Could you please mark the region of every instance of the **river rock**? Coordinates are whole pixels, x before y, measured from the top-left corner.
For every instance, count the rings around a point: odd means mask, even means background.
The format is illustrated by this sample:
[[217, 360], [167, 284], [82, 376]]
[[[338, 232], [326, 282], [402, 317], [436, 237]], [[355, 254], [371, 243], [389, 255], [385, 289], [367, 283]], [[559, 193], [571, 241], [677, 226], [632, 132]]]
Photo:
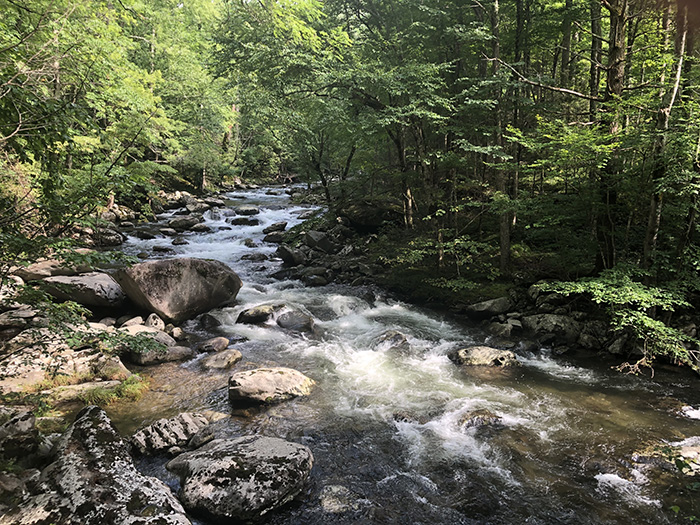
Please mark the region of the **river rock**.
[[120, 327], [118, 331], [132, 335], [146, 335], [153, 338], [158, 342], [166, 346], [175, 346], [177, 341], [165, 332], [149, 326], [136, 324]]
[[160, 331], [165, 331], [165, 323], [156, 313], [151, 313], [147, 318], [144, 323], [145, 326], [151, 327], [156, 329]]
[[209, 424], [208, 420], [204, 415], [197, 413], [182, 413], [173, 418], [163, 418], [137, 431], [131, 438], [132, 449], [139, 454], [152, 454], [164, 452], [174, 447], [183, 447], [187, 446], [192, 437]]
[[225, 337], [215, 337], [204, 341], [197, 345], [196, 349], [200, 352], [204, 352], [209, 353], [222, 351], [226, 349], [230, 343], [229, 339]]
[[270, 437], [248, 436], [235, 439], [219, 439], [211, 441], [199, 449], [176, 457], [167, 464], [167, 468], [178, 475], [181, 481], [180, 499], [188, 510], [216, 523], [233, 520], [237, 522], [255, 520], [290, 501], [301, 492], [312, 468], [313, 458], [311, 451], [305, 446]]
[[260, 324], [264, 323], [273, 317], [276, 312], [284, 306], [282, 305], [260, 305], [244, 310], [239, 314], [236, 323], [253, 324]]
[[410, 351], [410, 344], [404, 334], [395, 330], [390, 330], [385, 332], [379, 337], [376, 348], [377, 350], [404, 354]]
[[281, 314], [277, 319], [278, 326], [285, 329], [297, 332], [314, 332], [315, 327], [313, 318], [309, 315], [299, 311], [289, 311]]
[[331, 241], [331, 239], [325, 233], [311, 230], [311, 231], [306, 232], [304, 239], [305, 244], [311, 248], [320, 250], [330, 254], [335, 253], [338, 249], [337, 245]]
[[268, 234], [263, 238], [263, 242], [269, 243], [278, 244], [284, 241], [285, 237], [284, 232], [281, 232], [277, 231]]
[[466, 309], [467, 316], [477, 319], [483, 319], [503, 314], [509, 312], [513, 307], [512, 301], [507, 296], [485, 301], [467, 306]]
[[137, 264], [117, 272], [115, 277], [128, 297], [135, 303], [144, 309], [157, 313], [162, 319], [177, 323], [217, 307], [231, 303], [235, 298], [242, 285], [241, 280], [235, 272], [222, 262], [212, 260], [189, 258], [178, 258], [149, 261]]
[[242, 358], [241, 352], [235, 349], [231, 349], [227, 350], [224, 350], [208, 356], [202, 360], [202, 368], [217, 370], [229, 369], [235, 366]]
[[42, 287], [51, 295], [60, 301], [71, 300], [86, 306], [107, 307], [120, 307], [124, 302], [126, 297], [119, 284], [109, 275], [99, 272], [93, 272], [75, 276], [56, 276], [48, 277], [42, 281]]
[[92, 405], [78, 413], [76, 420], [60, 438], [52, 451], [53, 462], [43, 470], [33, 489], [33, 493], [25, 497], [18, 505], [0, 518], [0, 525], [35, 525], [79, 523], [85, 525], [190, 525], [183, 508], [166, 484], [155, 478], [142, 475], [135, 467], [127, 447], [103, 410]]
[[142, 366], [151, 365], [167, 362], [180, 361], [192, 358], [195, 353], [192, 348], [184, 346], [173, 345], [164, 348], [145, 351], [139, 350], [133, 350], [129, 352], [128, 357], [131, 362]]
[[260, 214], [260, 209], [256, 206], [250, 205], [243, 205], [233, 208], [237, 215], [249, 216], [256, 215]]
[[191, 213], [201, 213], [207, 211], [212, 207], [208, 204], [203, 202], [191, 202], [184, 207]]
[[514, 353], [507, 350], [502, 350], [485, 346], [473, 346], [467, 348], [459, 349], [450, 353], [448, 356], [452, 361], [459, 365], [476, 366], [506, 367], [511, 366], [518, 366], [519, 364]]
[[500, 424], [502, 420], [502, 418], [488, 410], [484, 409], [470, 411], [460, 418], [459, 425], [462, 430], [470, 428], [476, 428], [486, 426], [496, 426]]
[[[55, 259], [45, 259], [36, 262], [26, 267], [21, 267], [14, 270], [14, 274], [26, 281], [38, 280], [53, 276], [72, 276], [77, 274], [92, 271], [91, 267], [87, 265], [83, 265], [73, 266], [69, 264]], [[86, 249], [80, 249], [76, 252], [85, 253], [91, 251]]]
[[96, 246], [106, 247], [117, 246], [122, 244], [125, 240], [125, 236], [120, 232], [115, 229], [109, 228], [97, 228], [92, 235], [92, 240]]
[[287, 226], [287, 222], [286, 221], [284, 222], [280, 222], [274, 223], [267, 227], [263, 229], [263, 233], [265, 234], [269, 234], [275, 232], [284, 232]]
[[36, 453], [40, 444], [39, 434], [35, 426], [36, 417], [30, 412], [21, 412], [14, 416], [0, 427], [0, 458], [7, 460], [22, 460]]
[[187, 230], [198, 224], [203, 221], [203, 217], [200, 215], [190, 215], [186, 216], [182, 216], [176, 217], [172, 219], [168, 222], [168, 227], [169, 227], [177, 231], [182, 231]]
[[226, 220], [227, 222], [235, 226], [255, 226], [259, 225], [259, 219], [255, 218], [247, 217], [234, 217]]
[[283, 263], [288, 266], [296, 266], [304, 264], [306, 261], [306, 257], [301, 250], [289, 247], [288, 245], [283, 244], [278, 247], [275, 253], [278, 257], [282, 259]]
[[234, 404], [239, 402], [256, 403], [275, 403], [291, 399], [295, 397], [309, 395], [315, 382], [297, 370], [286, 368], [260, 368], [235, 374], [229, 378], [229, 400]]
[[570, 317], [566, 315], [546, 314], [537, 314], [521, 318], [524, 329], [539, 335], [553, 335], [556, 340], [562, 340], [571, 343], [576, 342], [581, 332], [581, 324]]
[[206, 330], [212, 330], [222, 326], [222, 322], [217, 318], [210, 314], [206, 313], [201, 315], [198, 320], [201, 327]]

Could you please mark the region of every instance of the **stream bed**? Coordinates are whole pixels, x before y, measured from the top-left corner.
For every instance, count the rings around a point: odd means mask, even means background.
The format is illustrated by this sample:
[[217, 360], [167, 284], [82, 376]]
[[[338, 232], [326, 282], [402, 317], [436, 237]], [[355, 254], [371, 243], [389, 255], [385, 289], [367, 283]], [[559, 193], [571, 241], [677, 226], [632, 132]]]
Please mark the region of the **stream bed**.
[[[265, 524], [377, 523], [416, 524], [657, 524], [682, 522], [670, 509], [676, 504], [682, 512], [700, 514], [699, 494], [683, 489], [692, 479], [682, 479], [672, 467], [663, 468], [664, 461], [643, 459], [657, 443], [700, 444], [700, 395], [697, 378], [681, 370], [660, 368], [653, 379], [624, 375], [612, 369], [604, 357], [553, 356], [545, 347], [534, 353], [515, 350], [522, 365], [512, 370], [464, 370], [454, 365], [446, 356], [451, 349], [489, 341], [478, 329], [398, 300], [372, 288], [334, 285], [310, 288], [300, 282], [270, 278], [282, 263], [272, 258], [277, 245], [262, 242], [264, 227], [285, 220], [290, 227], [300, 223], [299, 214], [311, 208], [291, 204], [284, 190], [261, 189], [226, 193], [227, 206], [252, 205], [260, 207], [257, 226], [231, 226], [226, 222], [227, 209], [206, 212], [205, 219], [212, 232], [184, 234], [188, 245], [171, 246], [168, 237], [146, 240], [130, 237], [123, 249], [129, 253], [152, 252], [155, 246], [170, 246], [176, 253], [165, 255], [218, 259], [230, 265], [244, 281], [235, 305], [211, 312], [223, 325], [207, 334], [193, 321], [183, 327], [203, 338], [223, 334], [244, 356], [233, 372], [270, 365], [294, 368], [317, 381], [312, 396], [261, 409], [239, 410], [230, 406], [227, 395], [228, 371], [205, 371], [200, 364], [201, 356], [185, 363], [168, 363], [139, 370], [152, 385], [140, 402], [116, 404], [107, 411], [124, 436], [160, 418], [193, 411], [224, 414], [218, 430], [231, 436], [258, 434], [278, 437], [308, 445], [316, 458], [308, 488], [295, 502], [267, 517]], [[303, 335], [287, 332], [273, 324], [257, 326], [235, 323], [241, 310], [262, 304], [283, 304], [314, 316], [317, 334]], [[470, 426], [465, 422], [480, 410], [499, 417], [494, 425]], [[398, 350], [381, 339], [391, 330], [405, 335], [409, 344]], [[140, 465], [176, 488], [177, 484], [156, 461]], [[250, 260], [251, 254], [263, 254], [271, 260]]]

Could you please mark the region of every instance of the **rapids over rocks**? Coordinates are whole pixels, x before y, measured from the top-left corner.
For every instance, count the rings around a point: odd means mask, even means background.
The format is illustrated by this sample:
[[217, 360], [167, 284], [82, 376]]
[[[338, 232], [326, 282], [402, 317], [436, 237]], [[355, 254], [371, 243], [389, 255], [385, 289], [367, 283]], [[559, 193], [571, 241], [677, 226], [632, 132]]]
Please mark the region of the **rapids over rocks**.
[[[381, 523], [414, 524], [650, 524], [675, 523], [671, 505], [692, 509], [692, 493], [684, 493], [671, 468], [652, 468], [653, 461], [639, 459], [648, 445], [661, 442], [700, 441], [700, 421], [691, 410], [679, 413], [673, 406], [700, 405], [696, 378], [670, 371], [658, 373], [654, 380], [621, 375], [595, 357], [585, 362], [551, 356], [545, 347], [534, 354], [515, 350], [521, 365], [507, 370], [469, 371], [452, 363], [446, 355], [456, 348], [489, 341], [477, 329], [395, 300], [368, 288], [334, 285], [310, 288], [297, 281], [279, 281], [269, 277], [282, 263], [272, 257], [278, 245], [263, 242], [263, 228], [285, 220], [290, 227], [300, 223], [299, 215], [310, 207], [292, 205], [283, 190], [258, 190], [226, 193], [227, 206], [254, 205], [260, 208], [257, 225], [229, 225], [225, 210], [205, 212], [205, 223], [212, 231], [185, 235], [189, 243], [171, 247], [177, 256], [217, 259], [231, 266], [244, 282], [235, 305], [211, 312], [223, 325], [207, 333], [192, 320], [184, 328], [204, 338], [223, 335], [233, 340], [244, 359], [230, 371], [202, 368], [203, 354], [185, 363], [167, 363], [142, 370], [153, 386], [140, 402], [110, 407], [109, 415], [125, 436], [144, 424], [185, 411], [218, 412], [228, 416], [221, 425], [231, 437], [257, 434], [302, 443], [312, 450], [316, 461], [306, 490], [294, 503], [266, 517], [265, 524]], [[311, 395], [261, 409], [232, 409], [228, 399], [227, 379], [234, 372], [269, 366], [295, 368], [317, 382]], [[236, 324], [240, 311], [262, 304], [283, 305], [312, 315], [315, 321], [315, 334], [292, 333], [273, 325]], [[131, 236], [123, 248], [129, 253], [150, 252], [165, 239], [142, 240]], [[139, 466], [177, 489], [177, 480], [158, 463], [150, 459]], [[391, 331], [405, 335], [408, 344], [392, 345]], [[167, 213], [159, 218], [164, 222], [173, 217]]]

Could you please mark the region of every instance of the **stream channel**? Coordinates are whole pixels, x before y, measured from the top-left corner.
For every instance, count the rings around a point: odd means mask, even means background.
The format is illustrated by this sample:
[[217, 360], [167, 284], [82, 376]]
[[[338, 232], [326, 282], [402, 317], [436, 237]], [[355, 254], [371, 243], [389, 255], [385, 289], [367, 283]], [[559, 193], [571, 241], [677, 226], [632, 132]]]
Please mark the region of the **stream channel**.
[[[151, 381], [151, 388], [139, 402], [117, 404], [108, 411], [124, 436], [143, 425], [186, 411], [215, 412], [228, 416], [217, 424], [219, 437], [258, 434], [279, 437], [309, 446], [316, 460], [306, 491], [293, 503], [266, 517], [265, 524], [383, 523], [410, 524], [644, 524], [681, 523], [669, 507], [677, 505], [686, 512], [700, 514], [695, 494], [682, 488], [693, 479], [680, 479], [674, 470], [634, 461], [635, 455], [661, 442], [700, 445], [700, 394], [696, 377], [678, 370], [658, 370], [653, 380], [617, 373], [602, 357], [577, 358], [551, 355], [545, 347], [534, 354], [516, 350], [521, 366], [514, 370], [464, 371], [445, 356], [455, 348], [489, 341], [477, 328], [399, 301], [370, 288], [331, 285], [312, 289], [297, 281], [270, 278], [282, 263], [272, 257], [277, 245], [262, 242], [264, 227], [283, 220], [290, 227], [300, 223], [299, 214], [311, 207], [292, 205], [283, 189], [257, 189], [224, 194], [228, 206], [253, 205], [260, 207], [258, 226], [229, 226], [226, 208], [204, 214], [211, 233], [186, 233], [188, 245], [172, 247], [176, 255], [216, 259], [231, 265], [244, 282], [235, 305], [211, 312], [223, 325], [208, 334], [193, 320], [183, 328], [203, 338], [221, 335], [231, 338], [243, 357], [233, 372], [273, 365], [295, 368], [318, 382], [311, 396], [261, 409], [239, 410], [230, 406], [227, 396], [228, 371], [204, 371], [199, 358], [183, 363], [169, 363], [137, 370]], [[262, 304], [283, 304], [314, 316], [317, 335], [287, 333], [275, 325], [235, 324], [241, 310]], [[129, 253], [152, 252], [154, 246], [170, 246], [170, 240], [162, 236], [148, 241], [130, 237], [123, 249]], [[466, 428], [462, 421], [476, 410], [487, 410], [501, 418], [497, 424]], [[178, 481], [165, 471], [163, 458], [142, 462], [140, 468], [167, 481], [176, 491]], [[406, 335], [411, 350], [395, 352], [380, 338], [391, 329]], [[257, 263], [241, 257], [261, 252], [272, 259]], [[158, 217], [165, 224], [170, 212]]]

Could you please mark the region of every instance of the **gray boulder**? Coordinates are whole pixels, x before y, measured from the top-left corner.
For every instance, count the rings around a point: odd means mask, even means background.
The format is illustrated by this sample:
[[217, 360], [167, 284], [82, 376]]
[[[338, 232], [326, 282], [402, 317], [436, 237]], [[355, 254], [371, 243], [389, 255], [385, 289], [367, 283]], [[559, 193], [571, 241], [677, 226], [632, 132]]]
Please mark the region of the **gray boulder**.
[[33, 493], [25, 497], [17, 506], [0, 517], [0, 525], [34, 525], [79, 523], [85, 525], [191, 525], [183, 509], [166, 484], [157, 479], [142, 475], [134, 466], [128, 448], [102, 409], [91, 405], [78, 413], [76, 420], [58, 440], [52, 452], [53, 462], [43, 470], [33, 489]]
[[129, 360], [133, 363], [144, 366], [158, 364], [166, 362], [180, 361], [192, 358], [195, 352], [192, 348], [184, 346], [180, 346], [174, 345], [162, 349], [145, 351], [131, 351], [128, 355]]
[[110, 275], [99, 272], [93, 272], [75, 276], [54, 276], [45, 278], [42, 282], [42, 286], [46, 292], [61, 301], [70, 300], [86, 306], [107, 307], [119, 307], [127, 299], [121, 287]]
[[394, 330], [388, 330], [379, 337], [377, 344], [376, 349], [380, 351], [385, 351], [393, 353], [405, 354], [409, 352], [411, 348], [406, 336], [401, 332]]
[[260, 324], [264, 323], [273, 317], [276, 312], [284, 306], [282, 305], [260, 305], [241, 311], [235, 323], [252, 324]]
[[281, 232], [278, 231], [267, 234], [263, 239], [263, 242], [269, 243], [278, 244], [284, 241], [285, 237], [285, 236], [284, 232]]
[[133, 450], [140, 454], [152, 454], [165, 452], [174, 447], [185, 447], [198, 432], [210, 423], [204, 415], [197, 413], [182, 413], [173, 418], [164, 418], [139, 430], [132, 436], [131, 441]]
[[207, 369], [222, 370], [231, 368], [237, 364], [242, 358], [241, 352], [235, 349], [231, 349], [229, 350], [225, 350], [208, 356], [202, 360], [202, 364], [203, 368]]
[[450, 353], [448, 356], [452, 361], [459, 365], [474, 366], [506, 367], [519, 365], [514, 352], [483, 346], [473, 346], [467, 348], [459, 349]]
[[287, 226], [287, 222], [277, 222], [263, 229], [263, 233], [265, 234], [269, 234], [275, 232], [284, 232]]
[[290, 266], [296, 266], [304, 264], [306, 261], [306, 257], [302, 251], [283, 244], [280, 245], [275, 253], [279, 258], [281, 258], [285, 265]]
[[311, 316], [299, 311], [289, 311], [281, 314], [277, 319], [278, 326], [285, 329], [296, 332], [314, 332], [315, 326], [313, 318]]
[[307, 232], [304, 239], [305, 244], [311, 248], [320, 250], [330, 254], [334, 253], [338, 251], [338, 247], [325, 233], [311, 230]]
[[209, 353], [222, 351], [226, 349], [230, 343], [229, 339], [225, 337], [215, 337], [204, 341], [198, 344], [196, 348], [198, 352], [205, 352]]
[[173, 229], [177, 231], [184, 231], [189, 229], [203, 221], [203, 217], [200, 215], [189, 215], [187, 216], [182, 216], [176, 217], [172, 219], [168, 222], [168, 227]]
[[234, 271], [222, 262], [206, 259], [180, 258], [148, 261], [120, 270], [115, 274], [115, 278], [129, 298], [140, 307], [156, 313], [165, 320], [175, 323], [180, 322], [217, 307], [229, 304], [234, 300], [243, 283]]
[[226, 220], [229, 224], [236, 226], [257, 226], [259, 223], [259, 219], [245, 216], [243, 217], [234, 217]]
[[221, 439], [210, 441], [198, 450], [180, 455], [167, 464], [167, 468], [179, 476], [181, 481], [180, 499], [188, 510], [216, 523], [234, 520], [238, 522], [255, 520], [290, 501], [301, 492], [312, 468], [313, 458], [311, 451], [305, 446], [270, 437], [248, 436], [235, 439]]
[[235, 208], [234, 209], [237, 215], [249, 216], [256, 215], [260, 214], [260, 210], [257, 206], [249, 205], [242, 205]]
[[512, 301], [507, 297], [502, 297], [493, 299], [470, 305], [466, 309], [467, 316], [477, 319], [483, 319], [503, 314], [509, 312], [513, 306]]
[[581, 332], [581, 323], [566, 315], [547, 314], [539, 314], [523, 317], [522, 322], [524, 329], [538, 335], [552, 335], [558, 340], [562, 340], [571, 343], [576, 342]]
[[297, 370], [286, 368], [261, 368], [237, 373], [229, 378], [229, 400], [233, 403], [275, 403], [301, 396], [305, 396], [309, 394], [315, 382]]

